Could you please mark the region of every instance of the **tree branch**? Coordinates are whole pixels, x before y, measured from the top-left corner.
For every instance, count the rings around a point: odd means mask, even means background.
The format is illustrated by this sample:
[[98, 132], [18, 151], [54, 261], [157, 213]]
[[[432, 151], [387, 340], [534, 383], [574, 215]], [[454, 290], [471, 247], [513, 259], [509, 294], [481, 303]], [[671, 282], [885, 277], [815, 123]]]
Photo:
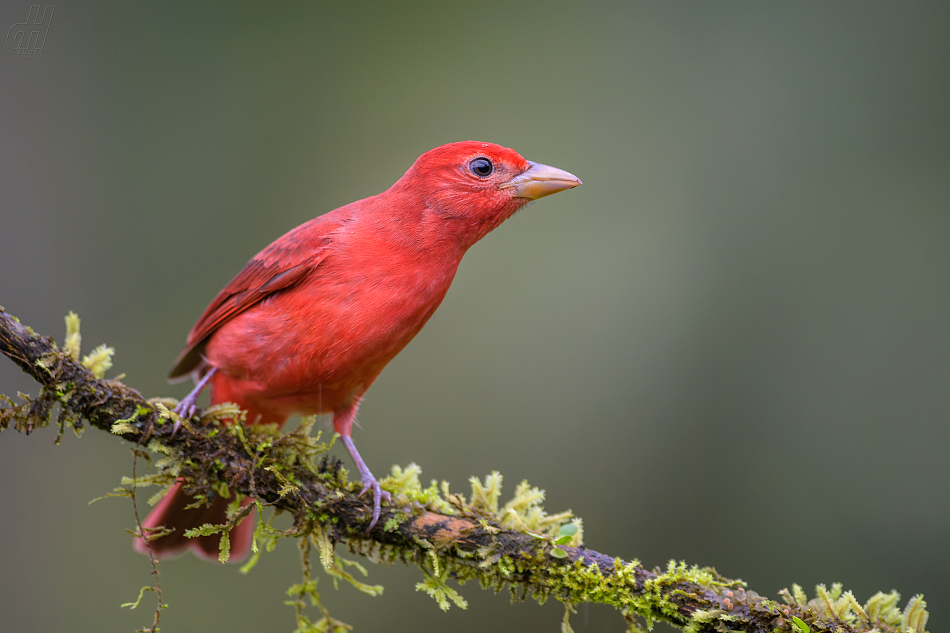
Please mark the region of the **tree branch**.
[[318, 468], [310, 458], [318, 452], [271, 435], [248, 435], [240, 428], [210, 424], [180, 431], [172, 438], [172, 415], [159, 400], [149, 401], [119, 381], [98, 378], [51, 339], [37, 334], [0, 308], [0, 349], [43, 387], [40, 395], [18, 404], [4, 397], [10, 406], [0, 409], [0, 430], [13, 426], [27, 433], [50, 422], [54, 404], [59, 406], [60, 433], [67, 423], [80, 429], [84, 421], [98, 429], [115, 433], [125, 441], [169, 452], [179, 468], [174, 474], [199, 493], [219, 484], [293, 514], [296, 532], [332, 544], [345, 543], [351, 551], [381, 562], [401, 561], [421, 567], [435, 593], [450, 576], [463, 581], [478, 579], [484, 588], [510, 587], [541, 601], [552, 596], [570, 606], [585, 602], [606, 603], [621, 610], [633, 630], [638, 629], [637, 616], [646, 622], [665, 621], [690, 633], [720, 631], [781, 632], [888, 632], [924, 631], [926, 616], [923, 600], [916, 596], [903, 611], [896, 608], [897, 594], [879, 594], [862, 606], [837, 585], [829, 591], [820, 585], [817, 597], [809, 601], [797, 586], [782, 593], [784, 604], [760, 596], [738, 581], [724, 578], [711, 569], [672, 564], [665, 570], [648, 570], [635, 561], [628, 563], [581, 546], [556, 545], [550, 536], [506, 528], [497, 513], [445, 491], [437, 504], [394, 494], [394, 504], [385, 506], [377, 525], [366, 532], [372, 510], [370, 500], [358, 498], [358, 487], [347, 482], [337, 461], [324, 459]]

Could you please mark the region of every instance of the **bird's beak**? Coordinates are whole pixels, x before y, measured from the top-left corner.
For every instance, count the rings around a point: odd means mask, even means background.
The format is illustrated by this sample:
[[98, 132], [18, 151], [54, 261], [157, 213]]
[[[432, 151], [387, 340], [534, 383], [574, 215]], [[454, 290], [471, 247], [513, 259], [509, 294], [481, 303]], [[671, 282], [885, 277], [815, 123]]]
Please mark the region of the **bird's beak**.
[[529, 161], [530, 168], [498, 187], [504, 189], [514, 188], [513, 196], [535, 200], [582, 184], [581, 180], [568, 172], [549, 166]]

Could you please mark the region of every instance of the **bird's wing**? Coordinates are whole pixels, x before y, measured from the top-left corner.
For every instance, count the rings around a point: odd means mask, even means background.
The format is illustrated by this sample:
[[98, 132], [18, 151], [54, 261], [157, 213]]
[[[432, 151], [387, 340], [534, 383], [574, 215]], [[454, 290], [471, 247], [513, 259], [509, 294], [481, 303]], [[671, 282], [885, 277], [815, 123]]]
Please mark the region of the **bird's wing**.
[[343, 223], [329, 219], [324, 216], [307, 222], [281, 237], [254, 257], [216, 297], [207, 308], [189, 334], [186, 347], [169, 374], [171, 379], [187, 375], [198, 367], [204, 347], [211, 335], [226, 322], [261, 301], [270, 294], [291, 287], [316, 269], [327, 253], [332, 234]]

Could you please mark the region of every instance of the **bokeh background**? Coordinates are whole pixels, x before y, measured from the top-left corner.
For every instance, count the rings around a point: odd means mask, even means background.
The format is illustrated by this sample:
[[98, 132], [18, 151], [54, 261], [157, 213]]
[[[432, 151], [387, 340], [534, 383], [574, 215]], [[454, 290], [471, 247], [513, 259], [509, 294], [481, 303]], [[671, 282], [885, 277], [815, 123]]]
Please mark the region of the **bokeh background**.
[[[186, 394], [164, 380], [188, 330], [213, 296], [252, 255], [287, 230], [318, 214], [385, 189], [425, 150], [456, 139], [490, 140], [579, 175], [585, 185], [532, 205], [471, 250], [440, 312], [368, 392], [355, 440], [374, 471], [415, 460], [425, 473], [465, 490], [467, 477], [501, 470], [509, 493], [523, 477], [548, 491], [549, 510], [571, 508], [585, 519], [587, 543], [600, 551], [658, 566], [672, 558], [712, 566], [770, 596], [788, 585], [842, 582], [862, 601], [879, 589], [927, 595], [933, 631], [947, 627], [950, 535], [950, 334], [950, 151], [950, 4], [862, 2], [826, 3], [303, 3], [299, 4], [57, 3], [41, 58], [20, 58], [7, 46], [0, 55], [0, 304], [39, 331], [61, 339], [67, 310], [80, 313], [85, 350], [105, 341], [117, 349], [115, 372], [148, 396]], [[130, 547], [131, 507], [125, 499], [86, 504], [130, 474], [132, 458], [123, 443], [96, 431], [55, 446], [49, 429], [28, 438], [9, 432], [0, 437], [0, 624], [5, 632], [128, 631], [150, 622], [151, 598], [134, 612], [118, 608], [149, 581], [149, 565]], [[299, 578], [296, 549], [287, 541], [248, 575], [186, 557], [161, 565], [165, 631], [292, 631], [292, 610], [282, 604], [285, 589]], [[387, 588], [379, 599], [320, 581], [330, 612], [362, 631], [556, 631], [563, 611], [558, 604], [516, 604], [471, 585], [461, 588], [471, 607], [444, 613], [415, 587], [419, 570], [372, 566], [370, 580]], [[593, 605], [572, 618], [576, 631], [621, 631], [618, 613]], [[11, 362], [0, 358], [0, 393], [36, 390]], [[27, 17], [30, 1], [0, 4], [0, 33]]]

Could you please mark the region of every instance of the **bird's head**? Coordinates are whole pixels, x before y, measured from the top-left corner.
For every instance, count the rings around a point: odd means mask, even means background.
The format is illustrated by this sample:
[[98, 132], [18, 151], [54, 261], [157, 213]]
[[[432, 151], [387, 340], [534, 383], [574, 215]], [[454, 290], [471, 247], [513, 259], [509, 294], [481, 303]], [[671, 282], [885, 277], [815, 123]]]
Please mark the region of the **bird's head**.
[[471, 141], [463, 141], [440, 146], [421, 155], [394, 187], [404, 190], [408, 195], [421, 197], [427, 209], [467, 247], [480, 239], [529, 202], [582, 184], [578, 178], [563, 170], [526, 160], [514, 150], [490, 143]]

